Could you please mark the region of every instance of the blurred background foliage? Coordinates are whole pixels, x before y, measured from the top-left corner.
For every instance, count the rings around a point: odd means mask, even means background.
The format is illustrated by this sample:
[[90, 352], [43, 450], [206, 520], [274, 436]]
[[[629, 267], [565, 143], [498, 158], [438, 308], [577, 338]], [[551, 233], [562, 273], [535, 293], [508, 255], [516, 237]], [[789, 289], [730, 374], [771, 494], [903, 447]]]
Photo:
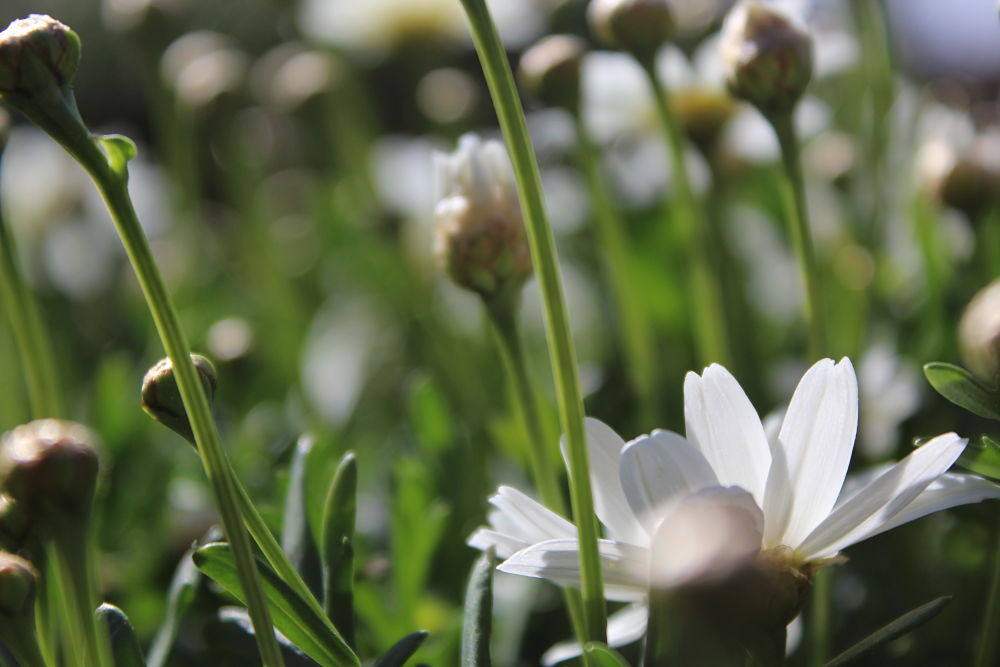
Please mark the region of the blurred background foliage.
[[[82, 115], [95, 131], [127, 133], [140, 145], [130, 187], [192, 344], [218, 367], [217, 415], [233, 465], [278, 532], [290, 455], [303, 432], [316, 436], [305, 483], [310, 503], [318, 506], [340, 454], [354, 449], [360, 469], [357, 608], [362, 655], [377, 655], [408, 631], [431, 631], [417, 659], [435, 665], [456, 664], [462, 589], [475, 554], [463, 541], [484, 519], [487, 495], [500, 482], [524, 484], [524, 447], [478, 302], [442, 279], [432, 256], [433, 150], [449, 150], [464, 131], [495, 133], [495, 118], [457, 0], [5, 0], [0, 24], [33, 12], [50, 14], [76, 29], [85, 49], [75, 89]], [[914, 439], [953, 429], [966, 437], [989, 431], [989, 424], [932, 394], [919, 376], [919, 363], [960, 360], [956, 326], [971, 296], [1000, 274], [996, 102], [1000, 70], [1000, 26], [992, 0], [831, 1], [799, 4], [816, 36], [818, 72], [800, 114], [809, 194], [836, 351], [858, 366], [863, 405], [856, 463], [884, 461], [905, 454]], [[94, 428], [103, 439], [106, 466], [100, 501], [101, 582], [107, 597], [127, 611], [141, 638], [151, 639], [162, 619], [167, 587], [180, 555], [217, 520], [200, 465], [187, 446], [139, 410], [140, 378], [163, 354], [135, 282], [95, 189], [51, 141], [14, 116], [0, 179], [0, 199], [55, 344], [67, 415]], [[624, 211], [635, 255], [630, 259], [657, 337], [659, 403], [655, 423], [642, 421], [624, 374], [613, 306], [601, 274], [568, 118], [528, 100], [529, 116], [554, 221], [585, 385], [587, 410], [627, 437], [658, 427], [682, 430], [682, 377], [696, 365], [686, 319], [688, 296], [662, 202], [670, 198], [670, 172], [643, 84], [617, 54], [595, 51], [584, 66], [585, 109]], [[778, 407], [807, 363], [797, 273], [781, 220], [776, 145], [757, 113], [727, 100], [720, 85], [713, 41], [726, 1], [680, 2], [681, 35], [660, 61], [691, 142], [691, 159], [713, 224], [715, 270], [723, 277], [735, 373], [762, 414]], [[981, 609], [991, 506], [974, 506], [936, 515], [853, 548], [837, 576], [835, 647], [842, 647], [925, 600], [950, 592], [956, 599], [933, 624], [889, 646], [887, 658], [917, 665], [959, 664], [969, 654]], [[502, 578], [497, 581], [495, 658], [498, 664], [536, 664], [542, 650], [571, 634], [553, 587]], [[582, 0], [502, 0], [492, 3], [512, 59], [544, 33], [570, 32], [589, 39]], [[244, 665], [252, 657], [221, 641], [220, 592], [203, 583], [170, 664]], [[23, 381], [8, 322], [0, 318], [0, 429], [28, 420]], [[522, 312], [535, 379], [543, 389], [550, 386], [537, 296], [529, 283]], [[531, 445], [556, 447], [554, 411], [547, 407], [549, 442]]]

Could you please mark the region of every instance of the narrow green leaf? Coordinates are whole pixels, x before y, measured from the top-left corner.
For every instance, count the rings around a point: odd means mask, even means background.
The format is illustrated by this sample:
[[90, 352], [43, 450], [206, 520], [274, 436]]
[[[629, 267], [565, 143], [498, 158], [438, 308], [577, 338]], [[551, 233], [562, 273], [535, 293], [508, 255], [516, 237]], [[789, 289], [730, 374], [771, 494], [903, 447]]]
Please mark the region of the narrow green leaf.
[[318, 597], [322, 588], [322, 574], [318, 549], [310, 528], [307, 513], [307, 498], [306, 477], [307, 463], [315, 441], [310, 435], [302, 435], [295, 445], [292, 456], [283, 515], [281, 546], [295, 569], [312, 592]]
[[103, 603], [98, 607], [95, 614], [100, 624], [107, 629], [110, 639], [111, 649], [115, 667], [145, 667], [146, 665], [140, 643], [129, 620], [122, 610], [114, 605], [107, 603]]
[[[319, 663], [327, 667], [356, 664], [356, 658], [343, 641], [327, 628], [326, 621], [319, 615], [263, 562], [255, 560], [275, 627], [304, 652]], [[244, 603], [245, 599], [236, 572], [229, 544], [216, 543], [204, 546], [194, 553], [194, 562], [203, 573], [218, 583], [228, 592]]]
[[98, 144], [104, 153], [108, 163], [112, 170], [118, 177], [128, 179], [127, 163], [137, 155], [137, 147], [131, 139], [123, 135], [117, 134], [111, 134], [94, 137]]
[[428, 635], [427, 631], [417, 631], [405, 636], [395, 644], [375, 663], [374, 667], [402, 667], [411, 656], [417, 651]]
[[464, 614], [461, 657], [463, 667], [491, 667], [490, 647], [490, 640], [492, 623], [493, 575], [495, 555], [495, 549], [491, 547], [474, 562], [467, 586], [464, 604]]
[[357, 467], [355, 454], [349, 451], [343, 456], [327, 492], [322, 524], [321, 538], [324, 611], [349, 645], [354, 646], [354, 604], [353, 595], [354, 573], [354, 557], [353, 540], [355, 527], [357, 484]]
[[147, 663], [149, 667], [163, 667], [177, 636], [181, 620], [194, 598], [202, 575], [195, 565], [192, 558], [194, 546], [184, 554], [179, 562], [172, 579], [168, 595], [165, 618], [150, 648]]
[[858, 658], [885, 644], [906, 634], [935, 617], [951, 600], [951, 596], [943, 596], [918, 607], [904, 614], [876, 631], [850, 648], [843, 652], [827, 663], [826, 667], [837, 667], [848, 664]]
[[1000, 481], [1000, 443], [983, 434], [979, 442], [971, 441], [957, 461], [956, 464], [984, 477]]
[[584, 653], [587, 657], [590, 665], [594, 667], [630, 667], [627, 661], [616, 651], [605, 644], [598, 642], [588, 642], [584, 647]]
[[970, 372], [959, 366], [942, 362], [932, 362], [924, 365], [924, 373], [928, 381], [936, 391], [953, 403], [975, 414], [989, 419], [1000, 420], [1000, 390], [989, 386], [975, 378]]

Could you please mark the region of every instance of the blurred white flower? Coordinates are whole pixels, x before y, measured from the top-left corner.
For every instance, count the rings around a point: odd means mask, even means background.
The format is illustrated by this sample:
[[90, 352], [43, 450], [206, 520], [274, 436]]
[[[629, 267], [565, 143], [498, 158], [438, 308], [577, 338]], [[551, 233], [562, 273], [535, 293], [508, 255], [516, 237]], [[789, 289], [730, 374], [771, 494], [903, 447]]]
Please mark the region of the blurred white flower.
[[[330, 43], [375, 57], [381, 56], [407, 41], [426, 38], [471, 43], [471, 38], [461, 4], [456, 0], [306, 0], [301, 5], [298, 18], [299, 26], [308, 37]], [[505, 44], [513, 46], [523, 45], [537, 38], [543, 28], [545, 13], [537, 0], [488, 0], [488, 5]]]
[[[661, 429], [626, 443], [599, 420], [588, 419], [586, 425], [595, 510], [608, 535], [599, 542], [607, 598], [642, 603], [651, 584], [651, 563], [664, 576], [652, 585], [668, 586], [723, 572], [760, 550], [791, 567], [809, 571], [832, 561], [843, 548], [940, 509], [1000, 496], [1000, 486], [971, 475], [944, 474], [965, 448], [966, 441], [953, 433], [940, 435], [857, 488], [844, 487], [857, 429], [859, 390], [850, 360], [817, 362], [801, 379], [775, 438], [770, 440], [754, 408], [736, 380], [720, 365], [712, 365], [701, 375], [688, 373], [684, 390], [687, 438]], [[505, 486], [491, 500], [490, 527], [475, 531], [468, 543], [481, 550], [493, 545], [504, 560], [497, 568], [508, 573], [544, 578], [564, 586], [578, 586], [580, 577], [575, 526], [522, 494]], [[620, 645], [642, 636], [647, 616], [632, 606], [609, 622], [609, 644]], [[690, 522], [710, 518], [710, 523], [736, 536], [731, 541], [717, 540], [713, 530], [705, 539], [690, 529]], [[669, 549], [660, 548], [658, 536], [671, 533], [684, 536], [682, 543], [672, 540]], [[549, 661], [569, 657], [564, 646]]]
[[242, 83], [248, 67], [248, 56], [237, 49], [230, 37], [210, 31], [196, 31], [185, 34], [172, 43], [163, 54], [160, 66], [162, 79], [176, 92], [179, 101], [192, 108], [202, 107], [210, 103], [220, 95], [237, 90]]
[[900, 423], [917, 411], [920, 401], [921, 374], [915, 368], [897, 355], [893, 346], [887, 343], [876, 343], [867, 350], [862, 357], [859, 369], [859, 383], [861, 395], [861, 431], [859, 443], [866, 455], [873, 459], [880, 459], [891, 453], [900, 440]]

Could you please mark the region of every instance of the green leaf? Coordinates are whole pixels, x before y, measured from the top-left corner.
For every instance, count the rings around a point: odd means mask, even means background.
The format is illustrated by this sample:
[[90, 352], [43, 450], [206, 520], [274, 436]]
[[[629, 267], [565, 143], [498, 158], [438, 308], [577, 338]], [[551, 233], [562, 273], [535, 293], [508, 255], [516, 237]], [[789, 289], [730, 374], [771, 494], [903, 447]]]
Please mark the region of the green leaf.
[[935, 617], [951, 600], [951, 596], [943, 596], [918, 607], [904, 614], [876, 631], [850, 648], [840, 654], [827, 663], [826, 667], [837, 667], [848, 664], [858, 658], [885, 644], [906, 634]]
[[595, 667], [630, 667], [627, 661], [616, 651], [605, 644], [598, 642], [588, 642], [584, 647], [584, 654], [589, 658], [589, 664]]
[[104, 153], [110, 168], [118, 177], [127, 179], [127, 163], [137, 155], [137, 147], [131, 139], [123, 135], [116, 134], [98, 136], [94, 138]]
[[397, 642], [375, 663], [374, 667], [402, 667], [406, 662], [419, 648], [428, 635], [427, 631], [417, 631], [405, 636]]
[[491, 667], [490, 649], [490, 641], [492, 621], [493, 586], [493, 575], [495, 555], [495, 549], [491, 547], [474, 562], [465, 593], [461, 660], [463, 667]]
[[928, 381], [936, 391], [953, 403], [979, 416], [1000, 421], [1000, 390], [983, 383], [962, 367], [942, 362], [932, 362], [924, 365], [924, 373]]
[[353, 543], [356, 513], [357, 477], [357, 467], [355, 454], [349, 451], [343, 457], [332, 479], [327, 493], [322, 523], [321, 539], [324, 611], [349, 645], [354, 646], [354, 552]]
[[318, 597], [322, 588], [322, 575], [318, 550], [310, 528], [307, 513], [307, 500], [306, 477], [307, 463], [315, 441], [310, 435], [303, 435], [296, 443], [293, 449], [283, 515], [281, 546], [292, 565], [312, 592]]
[[128, 618], [120, 608], [108, 603], [102, 603], [95, 612], [99, 624], [107, 629], [109, 635], [112, 654], [115, 667], [145, 667], [146, 665], [140, 643]]
[[166, 614], [163, 622], [150, 648], [147, 663], [149, 667], [161, 667], [165, 664], [177, 636], [181, 620], [194, 598], [202, 575], [195, 565], [192, 556], [195, 548], [191, 547], [184, 555], [179, 562], [173, 576], [168, 594]]
[[[326, 621], [319, 615], [263, 562], [255, 560], [275, 627], [295, 645], [320, 664], [329, 667], [357, 664], [356, 658], [339, 637], [327, 628]], [[230, 546], [223, 543], [205, 545], [194, 553], [194, 562], [203, 573], [215, 581], [236, 598], [245, 603], [245, 598], [237, 577]]]
[[1000, 443], [983, 434], [979, 442], [971, 441], [958, 460], [956, 464], [984, 477], [1000, 481]]
[[[248, 661], [259, 660], [253, 624], [245, 608], [234, 606], [226, 606], [219, 609], [217, 616], [218, 620], [222, 627], [223, 636], [213, 635], [213, 639], [226, 646], [228, 651], [238, 652], [243, 655], [235, 656]], [[316, 663], [279, 632], [276, 636], [286, 667], [315, 667]]]

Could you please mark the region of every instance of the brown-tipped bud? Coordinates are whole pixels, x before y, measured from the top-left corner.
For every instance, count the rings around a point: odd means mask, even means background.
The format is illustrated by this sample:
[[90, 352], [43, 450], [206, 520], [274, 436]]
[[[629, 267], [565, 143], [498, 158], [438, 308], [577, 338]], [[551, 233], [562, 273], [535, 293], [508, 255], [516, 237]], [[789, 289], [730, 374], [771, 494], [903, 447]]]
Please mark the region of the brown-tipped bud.
[[42, 419], [19, 426], [5, 435], [0, 450], [0, 488], [25, 510], [29, 516], [45, 530], [55, 533], [65, 530], [85, 527], [90, 514], [97, 482], [99, 462], [95, 444], [96, 438], [88, 428], [74, 422], [52, 419]]
[[[195, 440], [188, 416], [182, 400], [170, 358], [164, 358], [148, 371], [143, 380], [141, 394], [142, 408], [151, 417], [181, 435], [194, 445]], [[194, 364], [206, 395], [210, 403], [214, 400], [217, 380], [214, 367], [208, 359], [198, 354], [191, 354], [191, 359]]]
[[1000, 380], [1000, 279], [997, 279], [978, 292], [969, 304], [961, 318], [959, 325], [959, 342], [964, 362], [972, 372], [985, 381], [994, 382]]
[[487, 297], [498, 296], [521, 287], [532, 271], [530, 254], [510, 163], [503, 145], [495, 141], [483, 141], [475, 135], [465, 135], [460, 140], [458, 149], [451, 155], [437, 155], [437, 162], [440, 196], [434, 213], [436, 230], [435, 251], [444, 269], [456, 284]]
[[672, 39], [676, 30], [676, 25], [672, 10], [666, 0], [593, 0], [588, 9], [588, 20], [595, 35], [607, 44], [621, 49], [630, 53], [643, 62], [650, 62], [657, 50]]
[[10, 94], [28, 95], [51, 88], [67, 89], [71, 84], [79, 65], [81, 48], [79, 37], [66, 25], [46, 15], [33, 14], [26, 18], [13, 21], [0, 35], [0, 97]]
[[520, 78], [526, 89], [546, 105], [574, 111], [578, 108], [580, 100], [581, 63], [587, 51], [586, 43], [580, 38], [569, 35], [553, 35], [543, 39], [524, 53], [520, 62]]
[[746, 0], [733, 9], [724, 22], [720, 47], [729, 89], [736, 96], [752, 103], [766, 115], [790, 113], [803, 94], [811, 78], [813, 66], [811, 35], [780, 12], [755, 0]]
[[38, 579], [38, 573], [30, 562], [18, 556], [4, 552], [0, 552], [0, 622], [9, 622], [17, 620], [33, 619], [34, 609]]

